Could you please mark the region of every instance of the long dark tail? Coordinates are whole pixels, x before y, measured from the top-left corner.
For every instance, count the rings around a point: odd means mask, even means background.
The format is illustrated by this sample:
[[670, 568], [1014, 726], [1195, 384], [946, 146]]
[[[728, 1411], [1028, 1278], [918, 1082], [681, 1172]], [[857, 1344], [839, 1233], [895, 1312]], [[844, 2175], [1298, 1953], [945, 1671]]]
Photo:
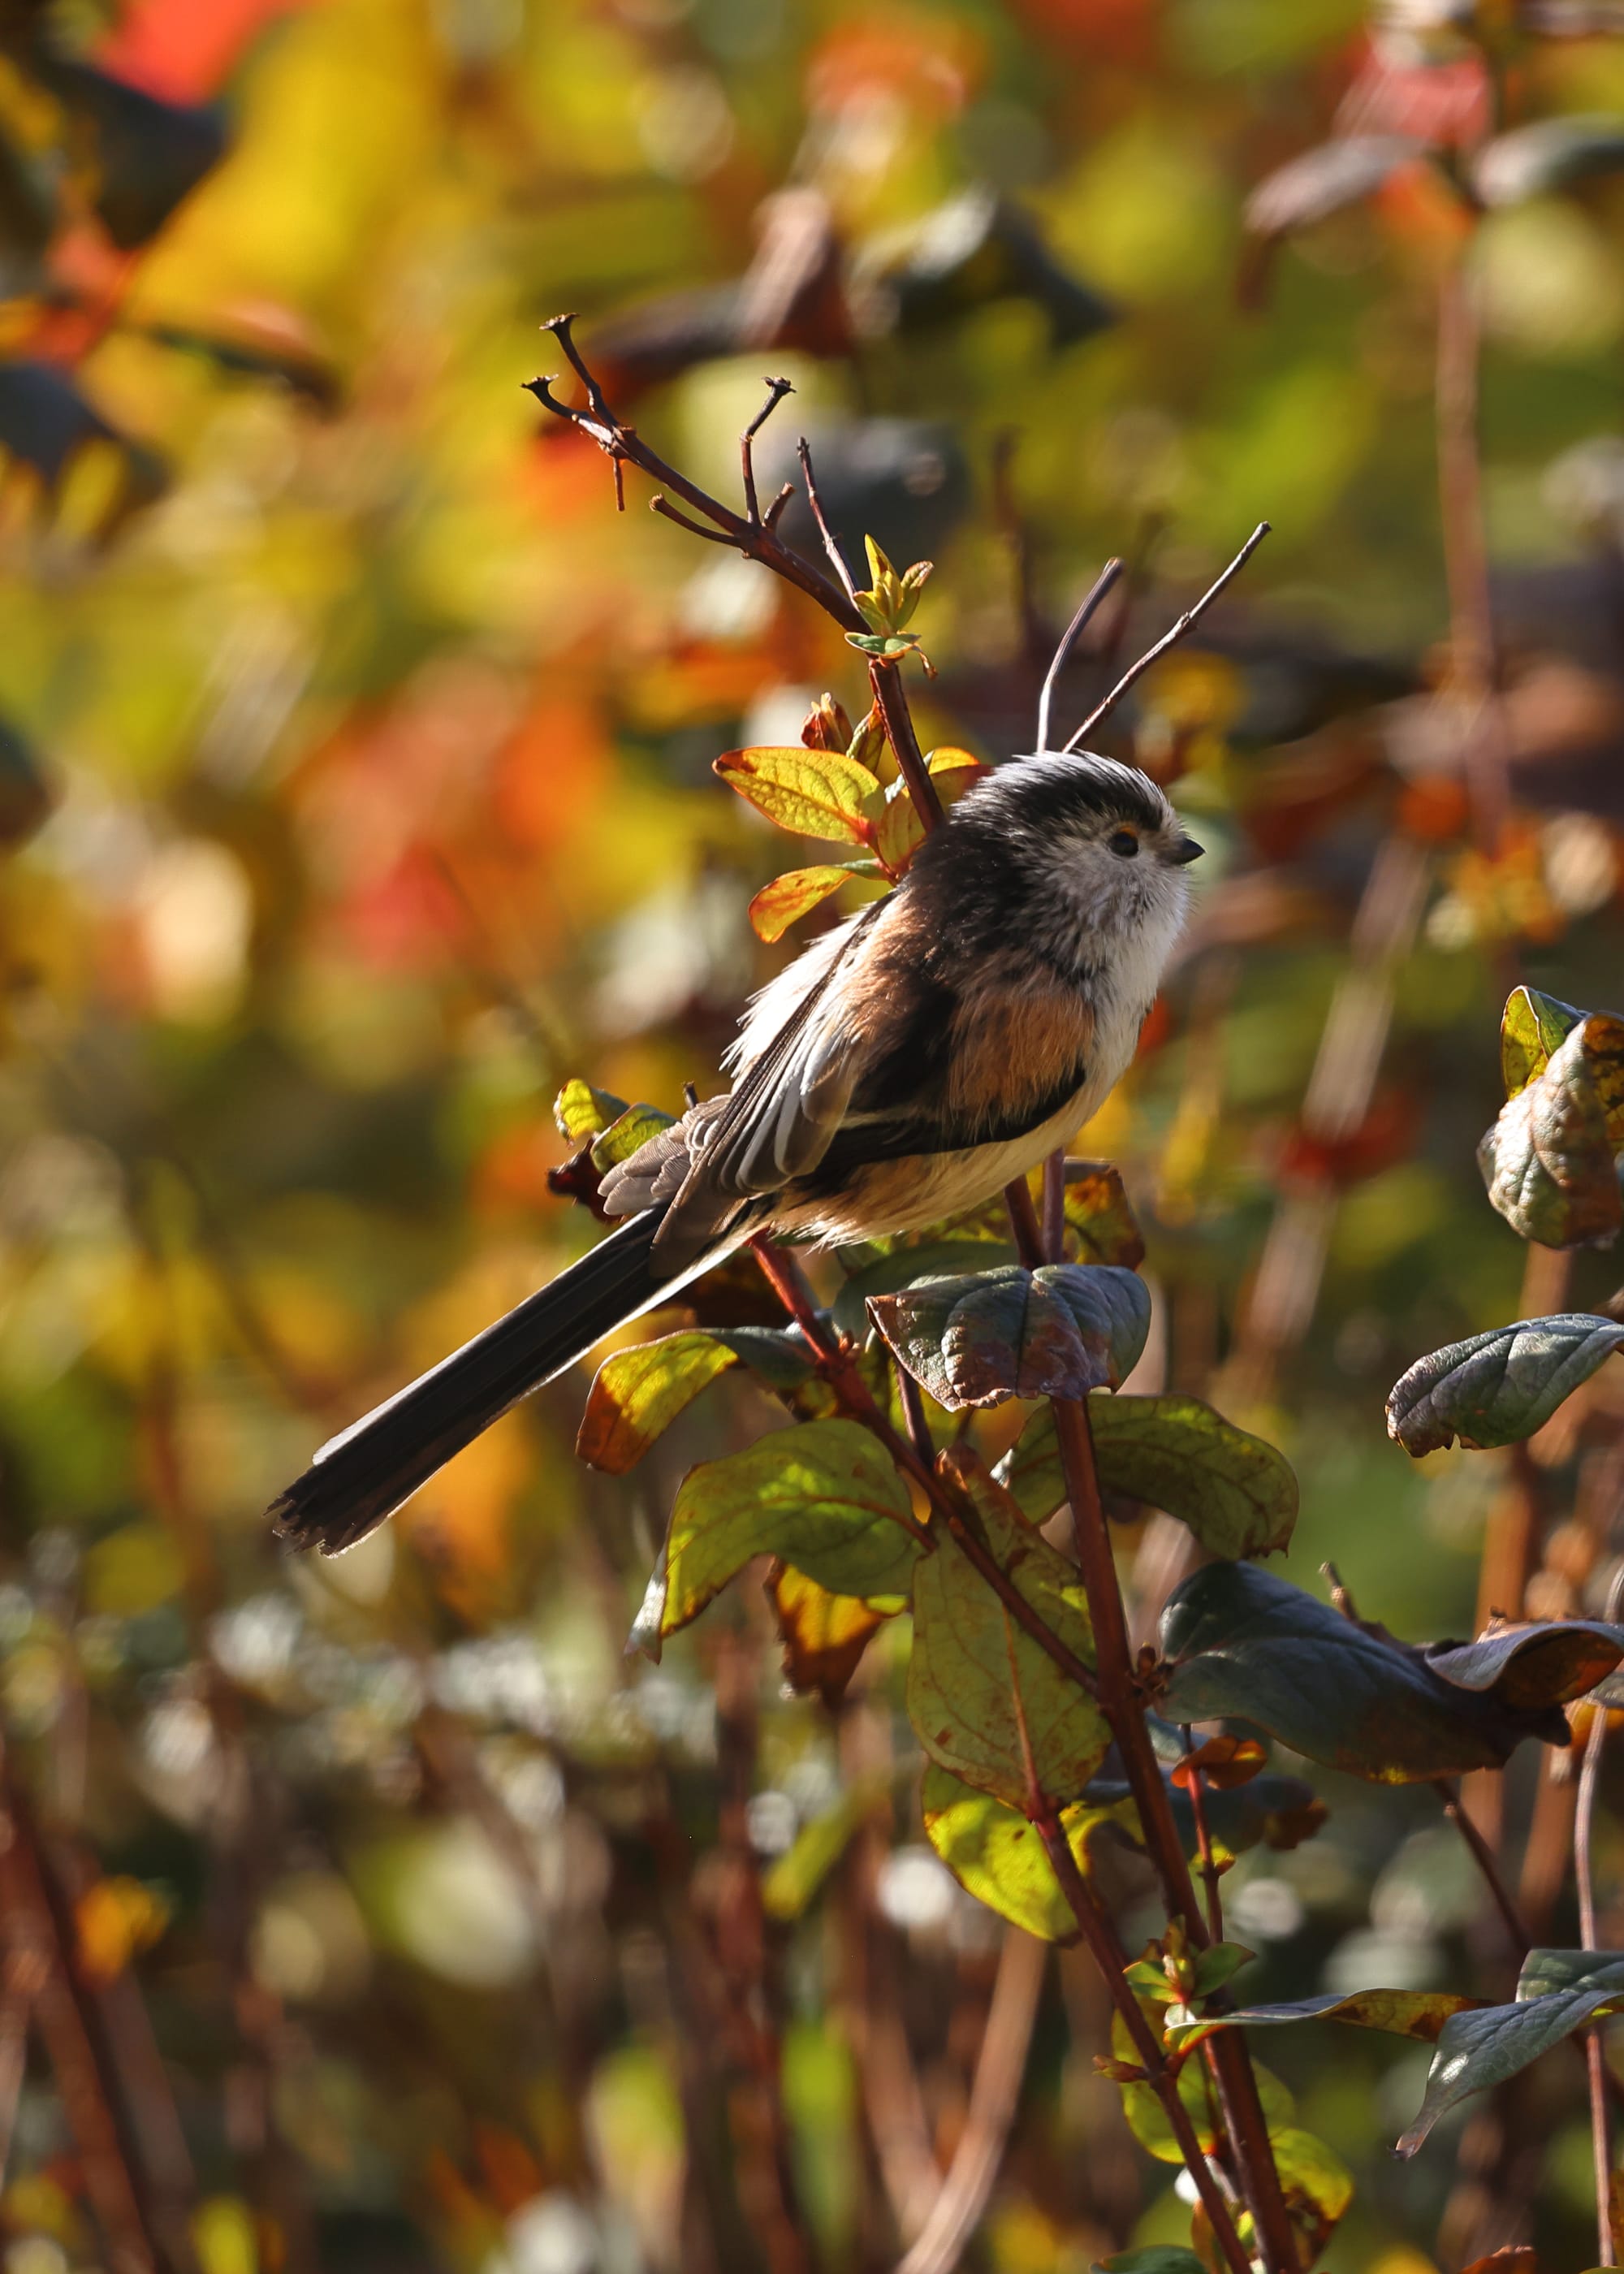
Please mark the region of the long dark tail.
[[650, 1261], [654, 1238], [666, 1210], [663, 1205], [634, 1216], [606, 1237], [586, 1256], [425, 1374], [324, 1445], [307, 1471], [274, 1501], [269, 1512], [275, 1533], [297, 1547], [335, 1554], [357, 1543], [520, 1398], [560, 1373], [615, 1327], [675, 1291], [715, 1260], [718, 1247], [679, 1276], [657, 1278]]

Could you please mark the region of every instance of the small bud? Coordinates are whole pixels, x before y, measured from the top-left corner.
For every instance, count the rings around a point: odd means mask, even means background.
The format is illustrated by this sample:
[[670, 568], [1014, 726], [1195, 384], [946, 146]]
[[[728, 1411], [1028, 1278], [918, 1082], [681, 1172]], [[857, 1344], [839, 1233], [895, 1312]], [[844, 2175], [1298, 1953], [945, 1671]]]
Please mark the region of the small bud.
[[825, 693], [812, 704], [801, 732], [801, 743], [810, 749], [845, 753], [853, 741], [853, 732], [851, 720], [843, 705], [829, 693]]

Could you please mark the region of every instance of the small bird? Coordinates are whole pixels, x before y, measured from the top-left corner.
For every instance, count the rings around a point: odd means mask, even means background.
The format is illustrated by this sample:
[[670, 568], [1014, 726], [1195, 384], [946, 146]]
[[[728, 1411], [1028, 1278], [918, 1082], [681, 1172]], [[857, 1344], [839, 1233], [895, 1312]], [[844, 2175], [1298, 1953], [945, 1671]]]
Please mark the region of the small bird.
[[516, 1401], [560, 1373], [614, 1328], [665, 1301], [747, 1240], [765, 1231], [837, 1245], [920, 1228], [980, 1204], [1032, 1167], [1097, 1111], [1128, 1065], [1186, 912], [1185, 866], [1201, 853], [1159, 787], [1139, 770], [1080, 751], [1026, 757], [972, 787], [922, 844], [896, 891], [820, 937], [755, 998], [729, 1054], [732, 1089], [695, 1104], [605, 1176], [599, 1196], [607, 1213], [628, 1219], [554, 1281], [326, 1445], [269, 1511], [275, 1532], [295, 1545], [335, 1554], [357, 1543]]

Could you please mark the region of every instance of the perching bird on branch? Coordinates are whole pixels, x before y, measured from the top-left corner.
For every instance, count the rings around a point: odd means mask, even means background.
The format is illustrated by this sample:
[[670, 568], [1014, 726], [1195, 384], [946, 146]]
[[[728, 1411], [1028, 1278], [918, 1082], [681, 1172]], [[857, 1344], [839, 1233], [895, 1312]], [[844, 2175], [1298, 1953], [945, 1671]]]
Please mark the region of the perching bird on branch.
[[608, 1173], [599, 1196], [608, 1213], [629, 1219], [551, 1284], [325, 1446], [270, 1510], [276, 1532], [296, 1545], [335, 1554], [357, 1542], [517, 1400], [560, 1373], [616, 1327], [662, 1302], [756, 1234], [794, 1234], [838, 1245], [921, 1227], [981, 1203], [1043, 1158], [1097, 1111], [1127, 1065], [1184, 917], [1187, 864], [1200, 853], [1159, 787], [1138, 770], [1081, 751], [1022, 759], [977, 783], [921, 846], [895, 892], [818, 939], [756, 998], [731, 1051], [732, 1090], [695, 1105]]

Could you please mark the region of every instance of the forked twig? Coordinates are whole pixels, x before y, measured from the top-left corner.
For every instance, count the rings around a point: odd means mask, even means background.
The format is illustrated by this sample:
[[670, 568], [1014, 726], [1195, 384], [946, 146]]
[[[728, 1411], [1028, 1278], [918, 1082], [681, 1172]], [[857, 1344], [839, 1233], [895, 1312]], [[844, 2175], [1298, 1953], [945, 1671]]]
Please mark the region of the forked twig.
[[1099, 606], [1123, 573], [1124, 562], [1120, 557], [1109, 559], [1082, 600], [1056, 650], [1043, 681], [1038, 704], [1036, 749], [1040, 755], [1049, 749], [1049, 731], [1053, 695], [1057, 680], [1076, 644]]
[[1241, 570], [1272, 528], [1267, 521], [1260, 522], [1230, 563], [1199, 600], [1179, 618], [1167, 634], [1133, 664], [1064, 745], [1064, 751], [1072, 751], [1109, 715], [1134, 683], [1168, 651], [1188, 634], [1193, 625]]
[[753, 527], [765, 526], [760, 508], [753, 459], [754, 439], [784, 396], [793, 390], [792, 383], [785, 378], [768, 377], [765, 381], [769, 393], [766, 402], [741, 437], [741, 473], [748, 520]]

